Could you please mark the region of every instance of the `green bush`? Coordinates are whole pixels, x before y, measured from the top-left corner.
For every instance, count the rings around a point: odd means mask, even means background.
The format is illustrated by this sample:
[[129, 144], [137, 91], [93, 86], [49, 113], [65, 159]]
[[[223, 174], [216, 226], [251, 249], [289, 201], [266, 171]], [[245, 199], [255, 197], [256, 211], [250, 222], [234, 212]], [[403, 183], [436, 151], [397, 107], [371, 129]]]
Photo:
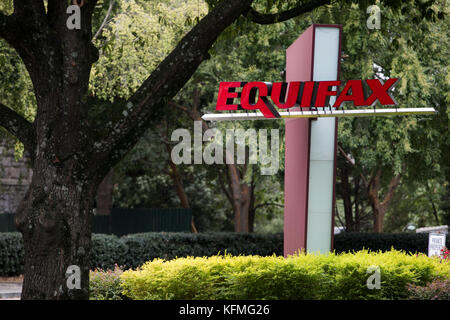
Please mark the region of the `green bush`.
[[122, 300], [126, 299], [122, 293], [122, 289], [120, 283], [120, 276], [123, 272], [117, 265], [114, 267], [114, 271], [110, 270], [106, 271], [96, 269], [95, 271], [91, 271], [90, 276], [90, 300]]
[[[283, 255], [283, 234], [268, 235], [256, 234], [234, 233], [144, 233], [130, 235], [119, 238], [113, 235], [97, 234], [92, 234], [91, 263], [91, 269], [113, 269], [116, 264], [125, 268], [135, 268], [150, 260], [155, 258], [172, 259], [177, 257], [196, 256], [210, 256], [225, 252], [237, 255], [242, 254], [249, 255], [254, 254], [266, 256], [274, 254]], [[24, 259], [22, 237], [20, 233], [0, 233], [0, 276], [9, 276], [21, 274], [23, 270]]]
[[24, 261], [24, 251], [23, 246], [22, 237], [20, 233], [0, 233], [0, 276], [13, 276], [18, 275], [23, 273]]
[[409, 298], [413, 300], [450, 300], [450, 279], [437, 279], [424, 286], [420, 286], [412, 284], [408, 285]]
[[127, 253], [128, 247], [117, 237], [113, 235], [97, 234], [92, 234], [92, 246], [90, 255], [91, 259], [91, 268], [108, 269], [114, 269], [115, 265], [121, 266], [125, 264], [125, 258]]
[[[406, 299], [409, 295], [407, 287], [408, 283], [423, 285], [435, 279], [449, 279], [450, 264], [437, 258], [429, 258], [423, 255], [416, 256], [393, 250], [386, 252], [375, 252], [361, 251], [354, 253], [332, 254], [326, 255], [302, 254], [285, 258], [278, 256], [265, 257], [255, 256], [232, 256], [194, 257], [180, 258], [168, 261], [158, 259], [145, 263], [140, 269], [125, 271], [121, 276], [123, 294], [132, 299], [149, 299], [154, 300], [177, 299], [235, 299], [239, 300], [266, 299]], [[367, 271], [371, 266], [379, 266], [381, 283], [380, 289], [368, 289], [367, 280], [370, 275]]]
[[[344, 233], [346, 232], [334, 236], [334, 247], [337, 252], [350, 252], [354, 250], [356, 251], [364, 249], [368, 249], [374, 251], [388, 251], [393, 247], [398, 250], [414, 253], [427, 253], [428, 247], [428, 233]], [[447, 248], [449, 245], [450, 240], [447, 236]]]
[[135, 268], [150, 260], [157, 258], [168, 260], [178, 257], [196, 256], [194, 257], [213, 256], [222, 253], [229, 253], [235, 255], [260, 255], [265, 256], [274, 254], [279, 255], [283, 254], [283, 234], [270, 234], [232, 233], [223, 233], [217, 232], [193, 234], [193, 233], [163, 233], [149, 233], [135, 234], [122, 237], [121, 241], [127, 245], [128, 249], [125, 266], [128, 268]]

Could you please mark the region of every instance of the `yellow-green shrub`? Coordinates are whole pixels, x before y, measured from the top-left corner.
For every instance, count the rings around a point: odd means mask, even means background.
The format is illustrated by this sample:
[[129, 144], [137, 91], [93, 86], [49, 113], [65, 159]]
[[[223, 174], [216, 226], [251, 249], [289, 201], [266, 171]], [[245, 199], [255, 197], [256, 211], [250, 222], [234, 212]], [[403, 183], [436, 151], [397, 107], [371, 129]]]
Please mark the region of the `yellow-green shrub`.
[[[123, 273], [120, 278], [124, 296], [134, 299], [286, 299], [402, 299], [408, 297], [407, 283], [423, 285], [437, 278], [442, 279], [449, 278], [450, 264], [437, 258], [411, 255], [398, 251], [392, 250], [384, 253], [363, 251], [351, 253], [320, 255], [312, 254], [301, 254], [289, 257], [232, 256], [230, 255], [199, 258], [188, 257], [167, 261], [156, 259], [145, 264], [135, 271], [130, 270]], [[370, 275], [367, 271], [370, 266], [379, 266], [381, 274], [381, 286], [380, 290], [367, 288], [367, 280]]]

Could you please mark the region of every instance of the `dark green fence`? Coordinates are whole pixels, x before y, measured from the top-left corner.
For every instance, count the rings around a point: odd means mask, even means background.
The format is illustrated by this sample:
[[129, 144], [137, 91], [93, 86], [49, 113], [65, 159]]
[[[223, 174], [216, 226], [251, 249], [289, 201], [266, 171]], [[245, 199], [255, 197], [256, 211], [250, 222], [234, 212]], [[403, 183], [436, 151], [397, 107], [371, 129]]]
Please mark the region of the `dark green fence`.
[[4, 213], [6, 214], [0, 214], [0, 232], [15, 232], [17, 231], [15, 227], [14, 220], [14, 214]]
[[[142, 208], [138, 209], [118, 208], [113, 208], [109, 216], [94, 216], [93, 223], [93, 233], [98, 233], [113, 234], [119, 236], [130, 234], [146, 232], [191, 232], [191, 225], [192, 213], [191, 209], [150, 209]], [[14, 214], [0, 214], [0, 232], [13, 232], [17, 231], [14, 224]]]

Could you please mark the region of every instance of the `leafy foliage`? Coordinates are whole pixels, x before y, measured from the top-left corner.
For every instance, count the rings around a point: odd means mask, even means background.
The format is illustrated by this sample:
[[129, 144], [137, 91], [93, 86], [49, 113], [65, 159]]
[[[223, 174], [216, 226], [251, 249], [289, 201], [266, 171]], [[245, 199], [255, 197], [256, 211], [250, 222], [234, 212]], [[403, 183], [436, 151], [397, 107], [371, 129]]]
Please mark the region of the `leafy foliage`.
[[409, 284], [408, 287], [409, 299], [416, 300], [450, 300], [450, 279], [446, 279], [442, 280], [441, 279], [437, 279], [424, 286], [420, 286], [412, 284]]
[[90, 291], [90, 300], [125, 300], [126, 298], [121, 292], [120, 277], [123, 272], [120, 268], [116, 265], [113, 270], [105, 270], [97, 269], [90, 273], [90, 283], [89, 287]]
[[[33, 90], [32, 84], [25, 66], [16, 52], [7, 44], [5, 40], [0, 39], [0, 64], [1, 68], [0, 87], [0, 102], [11, 107], [25, 118], [30, 121], [34, 120], [36, 109], [36, 101]], [[0, 2], [0, 11], [10, 15], [13, 11], [12, 0], [8, 0]], [[21, 158], [23, 151], [23, 145], [16, 139], [15, 148], [15, 154], [16, 158]], [[0, 139], [15, 139], [0, 126]]]
[[[168, 261], [157, 259], [148, 262], [135, 271], [129, 270], [121, 275], [123, 294], [132, 299], [164, 300], [169, 299], [234, 299], [238, 300], [259, 299], [401, 299], [408, 297], [407, 282], [422, 285], [435, 279], [447, 279], [450, 266], [446, 263], [440, 263], [439, 259], [409, 255], [403, 252], [393, 250], [386, 253], [361, 251], [353, 253], [323, 255], [301, 254], [286, 258], [274, 256], [270, 257], [244, 256], [234, 257], [230, 255], [199, 258], [187, 257]], [[372, 290], [367, 287], [368, 269], [372, 266], [379, 266], [381, 273], [381, 285], [379, 290]]]
[[91, 75], [90, 89], [92, 94], [101, 99], [112, 101], [117, 98], [128, 98], [142, 83], [175, 46], [180, 39], [192, 26], [192, 22], [195, 18], [206, 14], [206, 8], [203, 2], [175, 1], [121, 1], [117, 2], [120, 9], [103, 30], [102, 34], [94, 43], [100, 50], [100, 59], [93, 67]]

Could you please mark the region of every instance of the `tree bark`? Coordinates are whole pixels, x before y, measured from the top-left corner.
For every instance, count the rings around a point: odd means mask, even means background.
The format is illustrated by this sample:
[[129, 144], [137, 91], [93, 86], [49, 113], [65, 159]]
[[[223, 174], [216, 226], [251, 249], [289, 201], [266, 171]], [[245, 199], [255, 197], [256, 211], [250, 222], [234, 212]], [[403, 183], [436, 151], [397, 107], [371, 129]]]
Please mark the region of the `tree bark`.
[[[89, 256], [91, 245], [92, 212], [96, 190], [100, 180], [75, 180], [67, 173], [59, 172], [59, 168], [51, 164], [45, 164], [39, 159], [35, 166], [31, 185], [24, 199], [16, 213], [15, 220], [16, 226], [23, 236], [25, 254], [24, 279], [21, 299], [87, 299], [89, 292]], [[80, 273], [74, 275], [73, 282], [66, 274], [70, 265], [80, 269]], [[79, 278], [79, 285], [74, 287], [69, 284], [77, 283]]]
[[101, 183], [98, 188], [96, 198], [96, 215], [110, 215], [112, 206], [113, 180], [113, 170], [111, 169]]

